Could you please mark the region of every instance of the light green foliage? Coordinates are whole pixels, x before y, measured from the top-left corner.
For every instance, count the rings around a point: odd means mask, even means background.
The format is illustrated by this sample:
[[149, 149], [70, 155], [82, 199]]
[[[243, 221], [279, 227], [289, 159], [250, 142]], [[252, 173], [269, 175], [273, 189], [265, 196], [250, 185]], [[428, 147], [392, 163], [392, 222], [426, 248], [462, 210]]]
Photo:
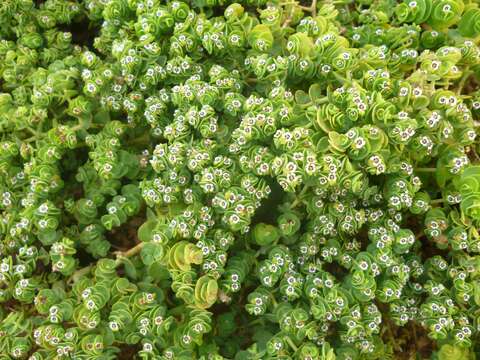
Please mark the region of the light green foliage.
[[478, 133], [480, 110], [480, 9], [478, 1], [442, 0], [331, 0], [308, 3], [286, 0], [242, 0], [237, 4], [221, 0], [1, 0], [0, 11], [0, 359], [174, 359], [339, 360], [396, 358], [398, 348], [414, 342], [414, 338], [394, 338], [392, 331], [403, 327], [425, 332], [432, 342], [432, 360], [470, 360], [480, 351], [480, 174]]

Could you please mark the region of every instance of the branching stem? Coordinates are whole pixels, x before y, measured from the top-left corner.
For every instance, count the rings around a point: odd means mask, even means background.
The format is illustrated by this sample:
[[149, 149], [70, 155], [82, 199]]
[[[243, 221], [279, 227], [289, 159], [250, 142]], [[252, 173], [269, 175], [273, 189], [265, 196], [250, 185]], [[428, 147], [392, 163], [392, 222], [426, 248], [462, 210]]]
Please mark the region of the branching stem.
[[[135, 246], [124, 252], [115, 252], [117, 258], [115, 265], [116, 267], [120, 265], [122, 258], [128, 258], [136, 255], [140, 252], [143, 247], [145, 243], [142, 242], [135, 245]], [[78, 281], [82, 276], [86, 275], [93, 269], [94, 265], [89, 265], [87, 266], [75, 271], [70, 277], [67, 282], [69, 283], [73, 282], [74, 283]]]
[[117, 257], [117, 261], [118, 263], [121, 258], [128, 258], [137, 255], [142, 249], [145, 243], [143, 242], [141, 242], [135, 245], [135, 246], [124, 252], [117, 252], [115, 253]]

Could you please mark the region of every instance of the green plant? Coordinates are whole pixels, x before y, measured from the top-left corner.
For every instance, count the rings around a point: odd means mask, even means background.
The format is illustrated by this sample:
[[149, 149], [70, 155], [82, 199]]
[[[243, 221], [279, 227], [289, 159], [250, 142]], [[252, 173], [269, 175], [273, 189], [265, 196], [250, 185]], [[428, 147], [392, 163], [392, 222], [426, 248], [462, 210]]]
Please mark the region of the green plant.
[[474, 359], [479, 350], [480, 292], [480, 171], [478, 133], [480, 110], [480, 9], [477, 1], [443, 0], [341, 0], [316, 2], [248, 0], [235, 3], [213, 0], [171, 1], [149, 0], [2, 0], [0, 8], [0, 359], [274, 359], [329, 360], [401, 358], [400, 351], [417, 351], [414, 334], [398, 336], [403, 328], [424, 331], [430, 340], [429, 356], [433, 359]]

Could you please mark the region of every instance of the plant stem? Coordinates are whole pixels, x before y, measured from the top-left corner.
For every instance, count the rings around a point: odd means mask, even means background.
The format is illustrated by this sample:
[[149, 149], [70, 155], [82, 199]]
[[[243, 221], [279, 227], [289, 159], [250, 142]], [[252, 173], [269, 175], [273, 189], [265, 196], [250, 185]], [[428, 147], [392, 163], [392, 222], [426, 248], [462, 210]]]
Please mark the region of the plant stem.
[[315, 100], [315, 104], [320, 105], [320, 104], [324, 104], [329, 102], [329, 100], [328, 96], [326, 96], [320, 99]]
[[291, 210], [292, 209], [298, 206], [298, 205], [303, 201], [297, 198], [292, 202], [292, 204], [290, 206]]
[[272, 301], [272, 304], [274, 308], [275, 309], [278, 305], [278, 304], [274, 296], [273, 297], [273, 293], [271, 297]]
[[84, 119], [82, 118], [77, 125], [73, 126], [70, 130], [75, 131], [75, 132], [79, 130], [85, 129], [85, 130], [89, 128], [92, 124], [93, 120], [93, 116], [91, 114], [88, 119], [85, 119], [85, 121], [83, 121]]
[[311, 7], [312, 17], [315, 17], [317, 12], [317, 0], [313, 0], [310, 9]]
[[287, 17], [282, 25], [282, 29], [284, 29], [289, 26], [290, 23], [292, 19], [293, 11], [293, 7], [291, 8], [290, 9]]
[[412, 322], [411, 321], [411, 325], [414, 338], [415, 342], [416, 345], [417, 343], [417, 336], [415, 324]]
[[124, 252], [118, 252], [116, 253], [117, 259], [124, 257], [127, 258], [131, 257], [139, 253], [142, 249], [145, 243], [143, 242], [141, 242], [135, 245], [135, 246]]
[[294, 5], [304, 11], [311, 12], [312, 14], [312, 16], [316, 16], [316, 10], [317, 0], [313, 0], [313, 1], [310, 7], [300, 5], [298, 2], [299, 1], [291, 1], [281, 2], [279, 5], [283, 6], [288, 5]]
[[[143, 242], [136, 244], [135, 246], [124, 252], [115, 252], [115, 253], [117, 257], [115, 266], [119, 266], [121, 263], [121, 258], [128, 258], [133, 256], [139, 253], [143, 247], [145, 243]], [[69, 283], [73, 281], [74, 283], [79, 280], [82, 276], [87, 274], [91, 271], [94, 266], [95, 265], [89, 265], [87, 266], [82, 268], [75, 271], [70, 277], [67, 281]]]
[[299, 5], [298, 7], [302, 10], [309, 12], [313, 11], [311, 9], [311, 7], [307, 7]]
[[286, 341], [292, 349], [296, 352], [298, 349], [298, 348], [294, 343], [290, 337], [287, 336], [285, 337]]
[[387, 329], [388, 335], [391, 341], [391, 343], [396, 352], [400, 351], [401, 349], [397, 342], [390, 325], [390, 321], [387, 325]]
[[435, 200], [431, 200], [430, 203], [431, 204], [439, 204], [444, 202], [444, 199], [433, 199]]
[[300, 198], [307, 192], [309, 187], [307, 186], [305, 186], [297, 196], [295, 200], [291, 203], [290, 208], [291, 209], [292, 209], [299, 205], [303, 200]]
[[436, 172], [437, 170], [437, 168], [415, 168], [415, 171], [420, 172]]
[[343, 85], [344, 84], [348, 84], [350, 83], [348, 79], [342, 76], [335, 72], [333, 74], [336, 79]]
[[26, 127], [26, 130], [30, 132], [35, 138], [36, 139], [38, 139], [43, 135], [40, 133], [36, 130], [31, 127]]
[[473, 73], [474, 72], [470, 70], [468, 66], [464, 69], [464, 73], [458, 85], [457, 94], [460, 95], [464, 87], [467, 80]]

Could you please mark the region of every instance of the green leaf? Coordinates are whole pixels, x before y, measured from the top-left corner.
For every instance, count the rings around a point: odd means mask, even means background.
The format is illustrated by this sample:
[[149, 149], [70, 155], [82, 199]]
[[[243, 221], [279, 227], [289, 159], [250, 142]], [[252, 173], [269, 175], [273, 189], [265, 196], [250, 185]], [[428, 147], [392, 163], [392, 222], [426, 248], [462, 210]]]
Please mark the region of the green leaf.
[[126, 275], [133, 280], [137, 280], [138, 278], [138, 273], [136, 268], [134, 264], [130, 259], [123, 257], [119, 259], [124, 268], [125, 272]]
[[311, 102], [310, 98], [308, 94], [302, 90], [297, 90], [295, 93], [295, 100], [298, 104], [303, 105], [308, 104]]
[[151, 276], [154, 280], [159, 282], [162, 281], [166, 280], [170, 278], [170, 273], [169, 273], [167, 268], [159, 262], [154, 262], [149, 266], [147, 271], [149, 276]]
[[56, 242], [60, 240], [62, 233], [59, 229], [59, 231], [53, 230], [47, 230], [39, 232], [38, 237], [38, 238], [42, 244], [46, 246], [51, 245]]
[[149, 243], [145, 243], [141, 251], [140, 255], [143, 263], [148, 266], [162, 259], [165, 254], [164, 249], [164, 247], [160, 244], [155, 243], [151, 242], [147, 242]]
[[148, 242], [152, 241], [153, 232], [157, 224], [157, 221], [152, 219], [153, 220], [148, 220], [145, 222], [138, 228], [137, 235], [140, 241], [144, 242]]

